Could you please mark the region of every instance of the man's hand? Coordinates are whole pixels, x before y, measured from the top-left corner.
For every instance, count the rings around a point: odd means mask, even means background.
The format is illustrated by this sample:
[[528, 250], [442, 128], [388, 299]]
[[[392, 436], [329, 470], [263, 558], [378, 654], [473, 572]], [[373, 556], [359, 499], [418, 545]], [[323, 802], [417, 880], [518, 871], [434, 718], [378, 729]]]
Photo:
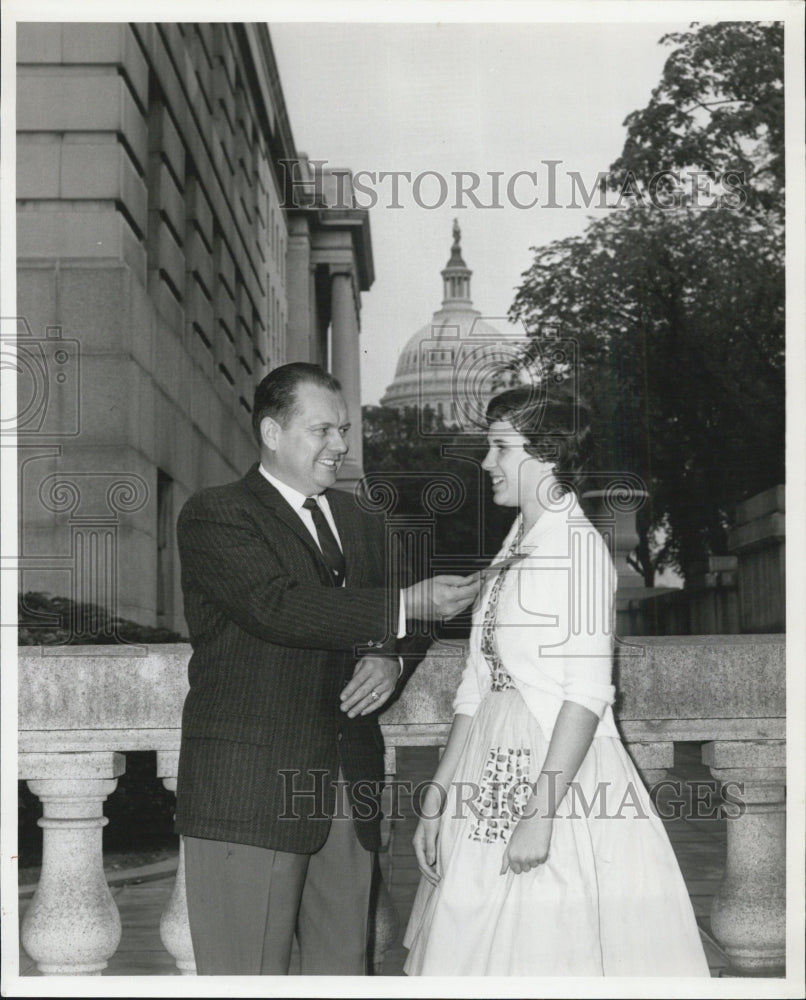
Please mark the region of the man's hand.
[[381, 707], [389, 698], [393, 692], [400, 674], [400, 666], [397, 657], [385, 657], [377, 655], [365, 656], [356, 664], [352, 678], [341, 692], [341, 710], [351, 718], [359, 714], [365, 715]]
[[474, 573], [464, 577], [444, 575], [430, 578], [406, 588], [403, 592], [407, 619], [430, 620], [450, 619], [471, 605], [477, 596], [481, 581], [480, 574]]

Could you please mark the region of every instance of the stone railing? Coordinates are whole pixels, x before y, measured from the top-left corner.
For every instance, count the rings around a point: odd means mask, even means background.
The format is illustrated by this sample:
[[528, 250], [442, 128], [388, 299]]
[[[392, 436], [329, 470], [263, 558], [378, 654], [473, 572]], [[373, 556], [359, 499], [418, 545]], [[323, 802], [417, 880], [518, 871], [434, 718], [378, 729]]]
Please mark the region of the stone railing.
[[[43, 863], [40, 881], [22, 923], [21, 942], [43, 974], [99, 974], [119, 945], [121, 930], [119, 915], [104, 877], [102, 844], [103, 804], [125, 768], [125, 751], [156, 750], [158, 775], [169, 789], [175, 789], [181, 709], [186, 690], [187, 645], [143, 647], [46, 647], [21, 650], [19, 664], [19, 776], [43, 802]], [[785, 955], [785, 651], [783, 635], [624, 639], [619, 648], [617, 718], [631, 753], [649, 784], [664, 776], [673, 763], [674, 741], [704, 741], [703, 760], [717, 780], [741, 783], [744, 812], [729, 821], [725, 875], [712, 907], [712, 930], [739, 975], [777, 975], [783, 970]], [[397, 746], [444, 744], [451, 723], [451, 703], [462, 663], [462, 644], [446, 644], [434, 649], [416, 671], [400, 699], [383, 714], [388, 776], [395, 775]], [[182, 973], [195, 970], [187, 921], [182, 844], [174, 891], [161, 918], [161, 938]]]

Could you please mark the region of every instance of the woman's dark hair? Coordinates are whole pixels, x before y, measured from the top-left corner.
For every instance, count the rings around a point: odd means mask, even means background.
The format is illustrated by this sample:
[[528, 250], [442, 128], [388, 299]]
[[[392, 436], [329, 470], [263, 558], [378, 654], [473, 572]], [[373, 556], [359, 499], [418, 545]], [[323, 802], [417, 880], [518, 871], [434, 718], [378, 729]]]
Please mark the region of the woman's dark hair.
[[261, 441], [260, 429], [261, 421], [268, 415], [284, 426], [295, 411], [297, 404], [297, 392], [299, 385], [306, 383], [316, 385], [334, 392], [341, 392], [341, 384], [336, 378], [318, 365], [302, 362], [294, 362], [279, 367], [273, 370], [263, 378], [256, 388], [254, 398], [252, 414], [252, 429], [259, 445]]
[[534, 386], [521, 386], [504, 391], [490, 400], [486, 410], [487, 424], [505, 419], [528, 440], [524, 448], [529, 455], [554, 464], [557, 479], [564, 489], [578, 492], [591, 448], [591, 436], [587, 404], [567, 386], [538, 385]]

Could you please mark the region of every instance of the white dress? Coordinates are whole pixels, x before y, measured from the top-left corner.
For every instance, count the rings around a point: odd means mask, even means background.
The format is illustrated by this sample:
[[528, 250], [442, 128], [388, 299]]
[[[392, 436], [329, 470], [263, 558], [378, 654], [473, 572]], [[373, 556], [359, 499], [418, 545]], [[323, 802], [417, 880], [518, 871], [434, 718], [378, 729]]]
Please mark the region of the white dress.
[[[518, 518], [494, 563], [504, 568], [491, 574], [474, 612], [468, 657], [454, 703], [454, 711], [474, 716], [442, 816], [437, 847], [438, 887], [421, 878], [404, 942], [410, 952], [404, 968], [409, 975], [709, 976], [709, 971], [689, 897], [669, 840], [638, 774], [618, 736], [611, 710], [612, 614], [616, 574], [602, 538], [570, 495], [559, 508], [546, 511], [522, 540]], [[576, 701], [601, 717], [592, 744], [555, 820], [547, 862], [526, 873], [499, 875], [505, 845], [544, 761], [556, 717], [564, 700]]]

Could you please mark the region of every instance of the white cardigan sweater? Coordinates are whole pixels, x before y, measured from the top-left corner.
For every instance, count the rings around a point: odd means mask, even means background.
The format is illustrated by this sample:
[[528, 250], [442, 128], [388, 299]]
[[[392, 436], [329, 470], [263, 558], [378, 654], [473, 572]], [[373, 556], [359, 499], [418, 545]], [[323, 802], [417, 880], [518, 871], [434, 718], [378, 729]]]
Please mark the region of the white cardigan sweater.
[[[618, 737], [612, 712], [615, 690], [611, 680], [616, 580], [615, 568], [602, 536], [584, 515], [574, 495], [568, 494], [553, 508], [545, 511], [520, 543], [500, 589], [494, 637], [501, 661], [548, 739], [564, 700], [580, 703], [601, 718], [594, 736]], [[490, 572], [474, 609], [468, 656], [453, 704], [455, 714], [473, 715], [491, 685], [490, 667], [481, 652], [482, 623], [496, 573]], [[503, 561], [522, 524], [518, 516], [490, 570]]]

